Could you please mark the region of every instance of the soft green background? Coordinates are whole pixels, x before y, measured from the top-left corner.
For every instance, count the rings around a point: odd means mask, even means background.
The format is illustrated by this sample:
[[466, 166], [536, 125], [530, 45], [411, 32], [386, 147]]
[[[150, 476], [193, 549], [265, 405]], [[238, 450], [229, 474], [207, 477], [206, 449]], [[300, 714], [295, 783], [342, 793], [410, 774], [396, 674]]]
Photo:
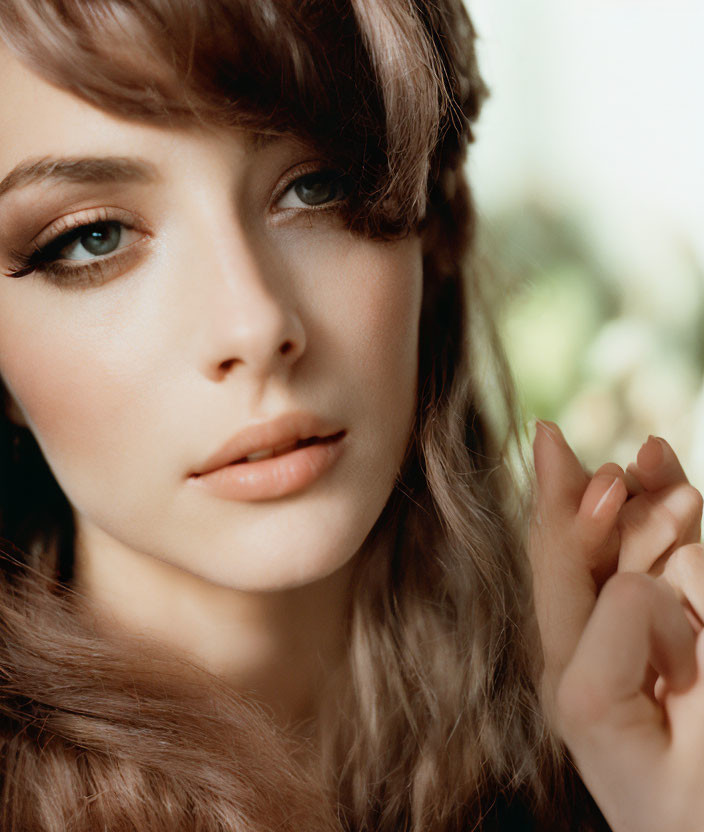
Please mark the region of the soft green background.
[[666, 437], [680, 454], [695, 486], [704, 487], [704, 51], [704, 2], [690, 0], [466, 0], [481, 38], [479, 60], [492, 91], [469, 163], [482, 220], [481, 253], [501, 300], [501, 325], [528, 419], [538, 415], [558, 422], [587, 465], [594, 467], [609, 458], [627, 465], [649, 433]]

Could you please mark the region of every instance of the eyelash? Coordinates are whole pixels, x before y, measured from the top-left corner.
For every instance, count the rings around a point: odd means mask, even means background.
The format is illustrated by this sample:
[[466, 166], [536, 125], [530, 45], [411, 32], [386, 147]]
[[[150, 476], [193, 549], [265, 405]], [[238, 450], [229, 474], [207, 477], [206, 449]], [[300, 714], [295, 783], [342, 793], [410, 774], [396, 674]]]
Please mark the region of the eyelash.
[[[103, 276], [124, 260], [125, 254], [139, 245], [141, 241], [134, 242], [117, 250], [117, 254], [95, 255], [96, 259], [83, 266], [70, 266], [58, 256], [62, 251], [94, 229], [116, 224], [123, 230], [140, 230], [125, 212], [104, 208], [92, 213], [88, 221], [70, 219], [61, 230], [42, 246], [37, 246], [29, 253], [10, 251], [11, 262], [10, 271], [5, 273], [5, 277], [20, 278], [36, 272], [60, 287], [67, 286], [78, 288], [85, 285], [98, 284]], [[335, 170], [316, 168], [302, 172], [298, 169], [295, 176], [283, 182], [272, 199], [272, 204], [277, 204], [299, 183], [313, 176], [329, 176], [329, 181], [343, 190], [342, 196], [329, 202], [302, 208], [282, 208], [274, 213], [321, 212], [339, 211], [349, 196], [350, 185], [348, 177]]]
[[85, 212], [58, 223], [53, 236], [41, 246], [35, 245], [30, 253], [10, 251], [11, 264], [10, 271], [5, 273], [5, 277], [20, 278], [35, 273], [42, 275], [51, 283], [60, 287], [69, 286], [75, 288], [98, 283], [128, 258], [132, 257], [145, 238], [122, 247], [114, 254], [109, 254], [79, 266], [67, 265], [59, 256], [62, 251], [86, 235], [92, 230], [111, 225], [117, 225], [124, 231], [143, 231], [130, 214], [120, 209], [103, 208], [90, 212]]

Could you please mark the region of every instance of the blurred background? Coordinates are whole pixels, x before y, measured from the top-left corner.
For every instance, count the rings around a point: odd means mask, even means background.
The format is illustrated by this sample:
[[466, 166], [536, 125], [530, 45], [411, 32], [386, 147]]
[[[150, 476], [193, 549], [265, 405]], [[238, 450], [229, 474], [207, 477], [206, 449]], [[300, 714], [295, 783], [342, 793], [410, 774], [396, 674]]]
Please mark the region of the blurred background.
[[500, 324], [528, 420], [536, 416], [557, 421], [585, 463], [593, 468], [610, 458], [626, 466], [650, 433], [666, 437], [681, 457], [693, 484], [704, 490], [704, 91], [704, 2], [700, 0], [465, 0], [478, 31], [481, 67], [492, 93], [481, 118], [469, 165], [481, 218], [480, 249], [501, 299]]

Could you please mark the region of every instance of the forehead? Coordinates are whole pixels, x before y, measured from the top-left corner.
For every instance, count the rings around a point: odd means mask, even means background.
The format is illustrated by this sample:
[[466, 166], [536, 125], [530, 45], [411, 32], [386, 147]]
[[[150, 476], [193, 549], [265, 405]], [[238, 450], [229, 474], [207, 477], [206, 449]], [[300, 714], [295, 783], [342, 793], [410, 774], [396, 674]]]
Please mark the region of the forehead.
[[157, 156], [156, 162], [168, 157], [170, 148], [184, 133], [197, 132], [227, 138], [228, 146], [233, 147], [234, 132], [238, 134], [244, 150], [263, 150], [275, 137], [231, 128], [210, 128], [205, 125], [183, 124], [169, 128], [118, 116], [94, 106], [68, 91], [50, 83], [19, 61], [0, 41], [0, 76], [3, 80], [3, 89], [0, 98], [0, 183], [17, 167], [51, 158], [70, 158], [131, 155]]
[[3, 139], [0, 145], [0, 180], [19, 158], [59, 154], [70, 148], [74, 153], [95, 152], [96, 146], [114, 138], [134, 125], [104, 112], [62, 89], [49, 83], [22, 63], [5, 46], [0, 46], [0, 76], [3, 80], [3, 88], [0, 100], [0, 129]]

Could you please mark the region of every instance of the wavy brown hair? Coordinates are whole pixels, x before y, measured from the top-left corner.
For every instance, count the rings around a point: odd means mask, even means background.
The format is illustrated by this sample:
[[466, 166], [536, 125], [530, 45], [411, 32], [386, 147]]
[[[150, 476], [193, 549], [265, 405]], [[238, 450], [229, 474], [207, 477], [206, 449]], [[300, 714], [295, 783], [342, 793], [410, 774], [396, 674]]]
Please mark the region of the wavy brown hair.
[[[463, 166], [485, 90], [476, 67], [473, 28], [460, 0], [92, 0], [1, 0], [0, 37], [19, 59], [47, 80], [112, 113], [149, 123], [233, 126], [262, 133], [296, 135], [349, 174], [356, 184], [344, 217], [353, 232], [381, 239], [419, 232], [424, 239], [424, 292], [419, 351], [419, 392], [415, 430], [396, 486], [368, 541], [385, 537], [387, 558], [360, 557], [350, 602], [348, 662], [341, 681], [334, 678], [318, 724], [318, 766], [302, 768], [289, 738], [277, 732], [258, 707], [206, 674], [189, 686], [171, 684], [170, 670], [146, 640], [113, 643], [76, 616], [71, 586], [74, 531], [72, 510], [29, 431], [0, 416], [0, 534], [5, 541], [0, 586], [0, 757], [2, 830], [41, 832], [111, 830], [342, 830], [373, 832], [591, 828], [589, 800], [569, 775], [540, 711], [537, 690], [540, 651], [519, 517], [506, 506], [512, 482], [502, 455], [505, 439], [518, 436], [509, 377], [472, 260], [475, 214]], [[502, 435], [497, 431], [496, 402], [504, 406]]]

